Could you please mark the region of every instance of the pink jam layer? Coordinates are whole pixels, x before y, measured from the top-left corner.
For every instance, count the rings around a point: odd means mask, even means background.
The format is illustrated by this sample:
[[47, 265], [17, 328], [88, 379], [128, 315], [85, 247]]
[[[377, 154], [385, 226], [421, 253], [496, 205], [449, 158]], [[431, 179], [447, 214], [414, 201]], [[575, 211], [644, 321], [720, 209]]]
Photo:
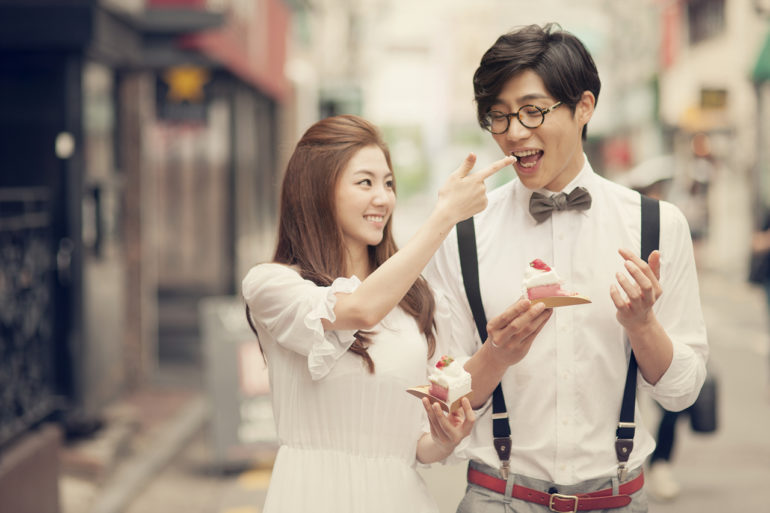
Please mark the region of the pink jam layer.
[[573, 296], [578, 294], [566, 291], [561, 288], [559, 284], [549, 284], [551, 285], [538, 286], [527, 289], [528, 297], [531, 300], [547, 297], [562, 296]]
[[442, 400], [446, 401], [448, 397], [448, 388], [443, 387], [435, 383], [431, 383], [430, 389], [429, 390], [429, 394]]

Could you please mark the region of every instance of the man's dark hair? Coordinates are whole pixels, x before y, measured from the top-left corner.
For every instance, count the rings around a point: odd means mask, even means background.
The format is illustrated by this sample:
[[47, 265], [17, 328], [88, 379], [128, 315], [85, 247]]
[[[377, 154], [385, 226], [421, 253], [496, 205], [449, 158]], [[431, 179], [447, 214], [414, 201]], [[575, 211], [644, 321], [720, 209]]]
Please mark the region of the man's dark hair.
[[[474, 76], [473, 81], [478, 120], [481, 126], [485, 126], [484, 117], [496, 102], [499, 94], [506, 82], [515, 75], [526, 70], [531, 70], [541, 77], [548, 92], [557, 100], [568, 106], [574, 115], [576, 106], [585, 90], [594, 94], [597, 103], [601, 85], [596, 66], [591, 56], [579, 39], [555, 24], [550, 23], [543, 26], [535, 25], [524, 26], [501, 36], [497, 40], [484, 54]], [[581, 136], [586, 139], [586, 126]]]

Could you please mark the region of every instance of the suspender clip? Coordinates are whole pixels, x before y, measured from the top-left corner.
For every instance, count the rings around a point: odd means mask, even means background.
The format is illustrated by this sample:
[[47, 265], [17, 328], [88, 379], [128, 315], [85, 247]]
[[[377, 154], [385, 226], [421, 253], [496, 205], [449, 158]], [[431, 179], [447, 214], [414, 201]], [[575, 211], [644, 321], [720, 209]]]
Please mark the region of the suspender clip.
[[617, 438], [615, 444], [615, 448], [618, 461], [618, 478], [620, 482], [624, 482], [628, 474], [627, 462], [628, 462], [633, 446], [633, 438], [627, 439]]
[[510, 461], [511, 440], [510, 436], [506, 437], [496, 437], [493, 439], [493, 443], [501, 463], [500, 472], [502, 479], [507, 480], [510, 467], [509, 459]]

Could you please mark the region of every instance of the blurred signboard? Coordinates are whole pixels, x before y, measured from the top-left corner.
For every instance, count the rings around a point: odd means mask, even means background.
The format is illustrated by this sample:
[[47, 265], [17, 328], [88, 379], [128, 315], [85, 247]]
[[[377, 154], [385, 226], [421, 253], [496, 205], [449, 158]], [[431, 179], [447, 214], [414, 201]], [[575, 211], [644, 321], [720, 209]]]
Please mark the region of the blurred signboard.
[[260, 458], [272, 459], [278, 445], [269, 391], [268, 371], [257, 341], [246, 320], [244, 306], [240, 297], [217, 296], [202, 299], [199, 306], [207, 392], [211, 405], [211, 438], [215, 465], [222, 467], [232, 467], [252, 464]]
[[701, 108], [723, 109], [727, 107], [728, 99], [728, 93], [726, 89], [702, 88], [700, 92], [700, 104]]
[[202, 67], [194, 66], [173, 66], [160, 73], [156, 80], [156, 109], [157, 117], [166, 121], [189, 122], [205, 122], [207, 118], [208, 92], [207, 87], [210, 81], [210, 71]]

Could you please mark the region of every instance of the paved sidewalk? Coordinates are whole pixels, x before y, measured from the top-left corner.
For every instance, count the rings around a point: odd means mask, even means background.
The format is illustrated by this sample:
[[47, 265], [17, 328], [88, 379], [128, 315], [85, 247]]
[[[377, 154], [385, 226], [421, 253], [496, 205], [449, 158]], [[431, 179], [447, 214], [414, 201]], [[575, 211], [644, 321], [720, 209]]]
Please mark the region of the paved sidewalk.
[[62, 513], [121, 513], [135, 497], [141, 495], [148, 483], [185, 449], [194, 435], [199, 432], [208, 414], [208, 406], [200, 394], [193, 390], [176, 387], [148, 387], [123, 398], [105, 411], [104, 427], [90, 437], [66, 444], [61, 451], [60, 493]]
[[710, 366], [719, 380], [719, 428], [715, 434], [699, 435], [690, 431], [687, 417], [679, 419], [672, 469], [682, 486], [682, 494], [673, 502], [653, 504], [652, 513], [723, 513], [735, 511], [770, 512], [766, 494], [770, 478], [770, 358], [768, 351], [770, 341], [764, 294], [757, 288], [716, 273], [702, 275], [701, 282], [704, 313], [707, 324], [711, 349]]
[[260, 463], [255, 462], [252, 468], [227, 472], [210, 466], [212, 460], [207, 431], [205, 424], [182, 453], [138, 495], [130, 503], [123, 513], [166, 513], [173, 512], [196, 513], [260, 513], [269, 481], [272, 461], [268, 459]]

